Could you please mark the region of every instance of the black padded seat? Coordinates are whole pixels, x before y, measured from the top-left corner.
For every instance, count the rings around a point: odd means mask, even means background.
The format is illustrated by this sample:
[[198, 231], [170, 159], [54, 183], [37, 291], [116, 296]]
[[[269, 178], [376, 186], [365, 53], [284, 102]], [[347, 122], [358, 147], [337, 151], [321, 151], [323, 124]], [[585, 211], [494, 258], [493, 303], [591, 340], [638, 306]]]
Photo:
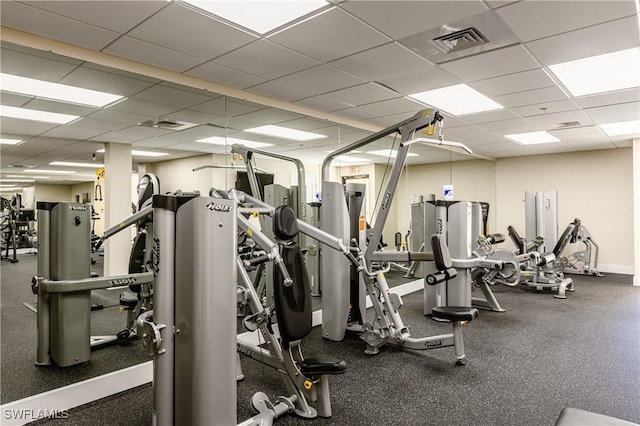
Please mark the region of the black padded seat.
[[452, 322], [457, 321], [471, 321], [479, 315], [479, 311], [475, 308], [456, 306], [440, 306], [432, 308], [432, 318], [447, 320]]
[[345, 361], [334, 358], [328, 355], [317, 355], [304, 359], [300, 364], [300, 369], [305, 376], [335, 375], [344, 373], [347, 369], [347, 365]]
[[566, 407], [561, 411], [560, 415], [555, 424], [555, 426], [639, 426], [635, 423], [633, 423], [623, 420], [603, 415], [574, 408]]
[[136, 306], [138, 302], [137, 295], [133, 293], [126, 291], [122, 293], [121, 292], [120, 297], [119, 303], [121, 306], [130, 307], [134, 307]]

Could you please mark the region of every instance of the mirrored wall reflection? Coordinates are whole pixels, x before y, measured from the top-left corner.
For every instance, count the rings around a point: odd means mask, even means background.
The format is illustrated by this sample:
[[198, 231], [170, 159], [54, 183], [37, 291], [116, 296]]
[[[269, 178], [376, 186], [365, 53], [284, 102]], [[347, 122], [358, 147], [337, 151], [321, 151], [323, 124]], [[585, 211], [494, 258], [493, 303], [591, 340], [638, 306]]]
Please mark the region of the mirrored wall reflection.
[[[93, 229], [98, 236], [104, 229], [104, 197], [98, 197], [98, 188], [104, 189], [110, 176], [107, 169], [104, 179], [96, 179], [96, 172], [104, 162], [104, 144], [130, 144], [132, 148], [132, 174], [154, 173], [160, 178], [161, 192], [192, 191], [208, 194], [210, 188], [227, 189], [243, 186], [244, 159], [230, 151], [234, 143], [303, 161], [305, 168], [305, 202], [321, 201], [321, 164], [330, 153], [369, 136], [372, 132], [153, 78], [3, 42], [0, 47], [1, 72], [117, 94], [127, 98], [102, 108], [69, 104], [13, 93], [2, 93], [1, 105], [78, 116], [72, 122], [61, 124], [2, 117], [0, 124], [3, 138], [22, 141], [14, 145], [0, 145], [0, 172], [3, 198], [19, 192], [27, 205], [33, 206], [39, 201], [89, 201], [97, 214]], [[34, 304], [35, 298], [28, 286], [29, 278], [36, 273], [34, 260], [27, 268], [23, 287], [9, 309], [3, 309], [2, 404], [10, 401], [148, 361], [139, 341], [94, 351], [91, 361], [69, 369], [35, 367], [35, 314], [21, 304]], [[393, 242], [396, 231], [404, 235], [410, 227], [410, 206], [414, 196], [434, 194], [441, 199], [444, 185], [454, 185], [454, 198], [495, 203], [494, 163], [447, 150], [415, 144], [395, 190], [394, 199], [384, 229], [384, 240]], [[398, 148], [399, 139], [389, 136], [337, 158], [332, 163], [331, 180], [342, 183], [357, 182], [366, 184], [365, 200], [367, 220], [373, 224], [394, 162], [393, 151]], [[299, 183], [298, 171], [292, 162], [256, 154], [251, 164], [270, 181], [288, 188]], [[106, 334], [121, 331], [125, 316], [110, 308], [92, 312], [92, 332]], [[118, 292], [96, 296], [96, 303], [103, 306], [114, 305], [108, 301]], [[495, 208], [489, 214], [490, 227], [495, 222]], [[53, 162], [66, 162], [72, 165], [52, 165]]]

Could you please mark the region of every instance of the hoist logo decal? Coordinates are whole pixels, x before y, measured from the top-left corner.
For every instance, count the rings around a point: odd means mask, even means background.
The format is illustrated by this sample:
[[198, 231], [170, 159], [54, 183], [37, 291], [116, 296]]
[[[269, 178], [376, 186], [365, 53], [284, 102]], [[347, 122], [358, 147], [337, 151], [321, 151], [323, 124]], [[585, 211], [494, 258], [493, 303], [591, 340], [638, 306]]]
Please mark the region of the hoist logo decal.
[[231, 205], [227, 205], [217, 204], [212, 202], [206, 205], [209, 210], [215, 211], [226, 212], [230, 212], [231, 210]]

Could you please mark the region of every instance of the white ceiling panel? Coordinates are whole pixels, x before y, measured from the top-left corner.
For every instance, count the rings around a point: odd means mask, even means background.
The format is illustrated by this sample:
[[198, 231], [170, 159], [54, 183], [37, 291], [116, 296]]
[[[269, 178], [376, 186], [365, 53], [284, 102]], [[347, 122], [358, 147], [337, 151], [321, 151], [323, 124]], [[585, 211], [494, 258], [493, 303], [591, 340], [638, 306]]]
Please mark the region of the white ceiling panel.
[[609, 105], [627, 103], [640, 101], [640, 88], [631, 88], [633, 89], [624, 90], [608, 93], [579, 97], [574, 99], [575, 104], [582, 108], [596, 107], [603, 105]]
[[494, 50], [482, 54], [464, 58], [441, 64], [441, 67], [450, 73], [466, 81], [471, 82], [538, 68], [540, 67], [524, 48], [520, 45], [516, 45], [508, 47]]
[[616, 148], [631, 148], [633, 145], [633, 140], [631, 139], [624, 139], [620, 140], [614, 139], [612, 137], [612, 141]]
[[8, 27], [33, 33], [49, 38], [62, 41], [95, 50], [100, 50], [119, 37], [118, 33], [81, 22], [13, 1], [2, 1], [2, 25]]
[[422, 105], [409, 99], [402, 97], [393, 99], [362, 105], [361, 109], [369, 111], [377, 115], [374, 116], [382, 116], [400, 114], [415, 112], [425, 108]]
[[[500, 121], [510, 119], [518, 118], [518, 115], [507, 109], [499, 110], [473, 114], [463, 116], [460, 118], [469, 123], [474, 124], [484, 123], [496, 121]], [[449, 120], [445, 120], [445, 126], [449, 127], [448, 126]]]
[[159, 67], [178, 72], [182, 72], [192, 68], [204, 61], [202, 59], [188, 55], [153, 44], [127, 36], [123, 36], [103, 50], [103, 52]]
[[38, 135], [54, 128], [59, 124], [41, 122], [4, 117], [0, 117], [0, 127], [3, 133], [21, 135], [30, 135], [28, 136]]
[[130, 125], [130, 123], [122, 123], [111, 121], [106, 121], [90, 118], [83, 118], [83, 119], [76, 121], [71, 124], [64, 126], [65, 127], [73, 128], [78, 127], [87, 129], [96, 130], [101, 132], [111, 131], [115, 131], [120, 130]]
[[514, 2], [520, 0], [486, 0], [486, 1], [493, 9], [498, 8]]
[[188, 109], [206, 113], [224, 118], [225, 117], [232, 117], [266, 108], [265, 106], [226, 97], [222, 97], [196, 105]]
[[329, 66], [325, 65], [321, 65], [305, 70], [277, 79], [276, 82], [298, 89], [320, 94], [362, 84], [366, 81]]
[[636, 120], [640, 120], [640, 102], [634, 102], [626, 104], [621, 104], [590, 108], [584, 110], [587, 115], [597, 124], [602, 124]]
[[593, 123], [589, 117], [581, 110], [573, 110], [575, 111], [570, 111], [558, 113], [548, 113], [527, 117], [527, 120], [537, 125], [541, 128], [546, 130], [550, 130], [554, 129], [554, 124], [573, 122], [577, 122], [581, 125], [592, 125]]
[[336, 91], [325, 94], [324, 96], [332, 100], [345, 103], [351, 103], [355, 106], [362, 105], [399, 97], [397, 93], [385, 88], [383, 86], [371, 83], [368, 83]]
[[386, 43], [392, 40], [359, 21], [349, 14], [338, 8], [334, 8], [269, 37], [270, 40], [313, 58], [323, 62], [327, 62], [336, 59]]
[[561, 89], [555, 86], [551, 87], [520, 92], [500, 96], [496, 96], [492, 99], [507, 108], [538, 104], [546, 102], [553, 102], [567, 99], [567, 97]]
[[376, 117], [377, 115], [376, 113], [360, 108], [355, 107], [351, 107], [337, 111], [335, 111], [336, 114], [357, 120], [364, 120]]
[[393, 38], [398, 39], [470, 16], [484, 12], [488, 9], [479, 1], [383, 1], [373, 0], [371, 1], [347, 1], [340, 6], [371, 25]]
[[[486, 130], [493, 131], [499, 134], [507, 134], [527, 132], [536, 131], [540, 130], [537, 126], [531, 123], [524, 119], [511, 119], [509, 120], [479, 124], [478, 127]], [[507, 132], [505, 133], [505, 129]]]
[[391, 43], [381, 46], [331, 62], [330, 65], [370, 81], [375, 81], [383, 78], [405, 73], [407, 69], [418, 70], [426, 69], [432, 66], [431, 63], [396, 43]]
[[474, 82], [469, 85], [483, 94], [490, 97], [511, 93], [548, 87], [555, 86], [555, 84], [543, 70], [540, 68], [517, 73]]
[[19, 155], [31, 157], [43, 153], [62, 148], [62, 147], [74, 144], [76, 141], [65, 139], [42, 137], [35, 137], [21, 144], [13, 146], [10, 152]]
[[558, 35], [527, 43], [526, 47], [538, 60], [541, 64], [547, 66], [588, 57], [636, 47], [638, 43], [637, 38], [629, 35], [639, 33], [637, 15], [626, 18]]
[[156, 117], [152, 115], [147, 115], [135, 114], [128, 112], [123, 112], [112, 109], [104, 109], [94, 113], [89, 116], [90, 119], [111, 122], [127, 124], [132, 125], [151, 119], [155, 119]]
[[137, 147], [162, 149], [162, 148], [184, 142], [184, 139], [172, 138], [172, 135], [168, 135], [163, 137], [153, 137], [137, 141], [132, 144]]
[[132, 113], [147, 116], [160, 117], [180, 109], [180, 107], [166, 105], [155, 102], [150, 102], [132, 98], [129, 98], [110, 107], [112, 110]]
[[31, 55], [4, 48], [4, 43], [3, 46], [0, 64], [3, 73], [6, 73], [41, 80], [56, 82], [79, 66], [81, 62], [72, 63], [55, 60], [56, 56], [51, 54], [51, 59], [47, 59], [40, 56]]
[[139, 25], [128, 33], [130, 36], [180, 52], [203, 59], [208, 60], [256, 40], [256, 37], [183, 6], [173, 1], [167, 7]]
[[253, 74], [270, 80], [308, 68], [318, 65], [318, 62], [309, 58], [266, 40], [261, 39], [257, 41], [217, 58], [214, 62], [239, 70], [245, 70]]
[[109, 131], [107, 131], [94, 129], [90, 128], [74, 126], [59, 126], [42, 134], [46, 137], [57, 138], [64, 138], [78, 140], [83, 140], [98, 136]]
[[328, 127], [332, 127], [329, 122], [305, 117], [287, 121], [282, 124], [287, 127], [299, 130], [309, 130], [320, 129]]
[[309, 97], [313, 95], [312, 93], [305, 91], [296, 89], [273, 81], [269, 81], [261, 84], [256, 85], [246, 89], [249, 92], [268, 97], [289, 102]]
[[188, 108], [198, 104], [206, 102], [211, 99], [209, 96], [194, 93], [165, 86], [157, 85], [136, 94], [133, 98], [139, 100], [155, 103], [183, 108]]
[[609, 141], [597, 140], [594, 138], [587, 138], [577, 142], [567, 142], [567, 144], [573, 148], [578, 151], [586, 151], [595, 150], [610, 149], [617, 148], [615, 144]]
[[36, 98], [35, 98], [24, 105], [25, 108], [43, 111], [80, 116], [88, 115], [99, 110], [99, 109], [81, 105], [59, 102]]
[[92, 140], [103, 142], [130, 143], [142, 139], [174, 133], [173, 131], [139, 126], [132, 126], [118, 131], [106, 133], [102, 135], [92, 138]]
[[545, 1], [542, 5], [535, 1], [520, 1], [501, 8], [496, 11], [518, 36], [525, 42], [550, 36], [596, 24], [636, 14], [636, 8], [634, 2], [629, 0], [623, 1], [615, 1], [565, 0], [563, 1]]
[[343, 102], [339, 102], [328, 98], [323, 96], [314, 96], [308, 98], [292, 102], [293, 104], [300, 105], [318, 110], [327, 112], [347, 108], [345, 107], [354, 106]]
[[265, 79], [237, 70], [218, 64], [212, 62], [208, 62], [185, 72], [185, 74], [233, 87], [242, 89], [262, 83], [266, 81]]
[[0, 104], [9, 106], [20, 107], [24, 105], [28, 102], [34, 98], [27, 96], [12, 94], [13, 93], [2, 92], [0, 95]]
[[379, 82], [404, 95], [412, 94], [428, 90], [444, 87], [460, 83], [460, 80], [439, 67], [434, 66], [423, 70], [411, 71], [391, 77], [380, 79]]
[[29, 5], [42, 9], [80, 21], [120, 33], [124, 33], [132, 28], [140, 22], [167, 5], [166, 1], [156, 0], [133, 1], [129, 0], [124, 2], [115, 8], [112, 1], [93, 0], [89, 2], [77, 1], [58, 1], [28, 1]]
[[130, 78], [111, 73], [99, 71], [84, 67], [80, 67], [68, 74], [62, 79], [58, 81], [60, 83], [119, 95], [124, 96], [130, 96], [151, 86], [153, 83], [137, 79]]
[[519, 107], [515, 107], [510, 110], [521, 116], [526, 117], [535, 115], [539, 115], [545, 113], [555, 113], [574, 110], [577, 106], [570, 100], [566, 99], [561, 101], [546, 102]]
[[185, 109], [182, 110], [166, 114], [162, 116], [162, 119], [179, 121], [181, 122], [194, 123], [202, 125], [220, 119], [217, 116], [196, 111]]

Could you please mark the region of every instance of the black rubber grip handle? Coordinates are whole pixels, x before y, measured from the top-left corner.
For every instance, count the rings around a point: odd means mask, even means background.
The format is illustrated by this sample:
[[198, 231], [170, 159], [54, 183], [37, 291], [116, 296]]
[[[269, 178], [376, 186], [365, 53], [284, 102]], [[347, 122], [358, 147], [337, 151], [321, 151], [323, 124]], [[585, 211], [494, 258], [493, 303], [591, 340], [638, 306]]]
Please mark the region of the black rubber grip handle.
[[244, 263], [247, 266], [253, 266], [270, 261], [271, 260], [269, 256], [265, 254], [266, 255], [261, 255], [254, 258], [248, 259], [250, 260], [245, 260]]
[[445, 281], [453, 278], [457, 276], [457, 272], [455, 268], [449, 268], [442, 271], [436, 273], [430, 274], [425, 277], [425, 282], [429, 285], [436, 285]]
[[505, 241], [505, 237], [504, 235], [500, 233], [495, 233], [497, 234], [488, 234], [486, 237], [488, 241], [492, 244], [494, 244], [501, 243]]

